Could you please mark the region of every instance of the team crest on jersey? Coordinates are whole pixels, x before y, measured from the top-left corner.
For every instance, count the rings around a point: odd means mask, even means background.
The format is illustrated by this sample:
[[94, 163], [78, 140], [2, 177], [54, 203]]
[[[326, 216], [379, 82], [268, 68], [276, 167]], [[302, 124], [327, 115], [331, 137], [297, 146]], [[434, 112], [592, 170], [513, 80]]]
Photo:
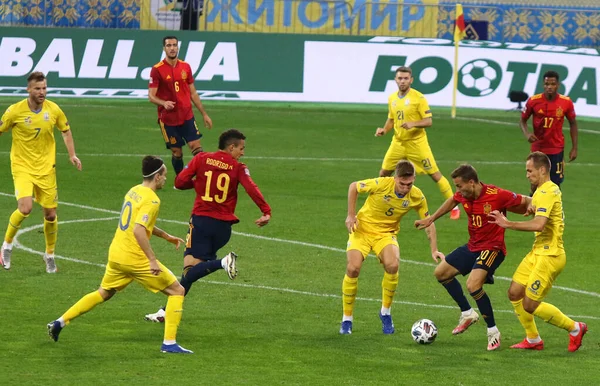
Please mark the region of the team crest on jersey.
[[395, 99], [392, 103], [392, 107], [395, 108], [396, 106], [397, 101]]
[[407, 208], [409, 205], [409, 201], [407, 200], [403, 200], [402, 205], [403, 208]]
[[492, 205], [486, 202], [483, 206], [484, 214], [488, 215], [489, 214], [491, 213], [492, 209]]
[[561, 107], [558, 107], [557, 111], [556, 112], [556, 117], [558, 118], [562, 118], [564, 115], [564, 113]]
[[32, 123], [32, 120], [30, 116], [27, 116], [24, 120], [25, 123], [29, 125]]
[[410, 99], [408, 98], [407, 97], [404, 104], [407, 106], [410, 105]]
[[250, 176], [250, 173], [248, 168], [245, 168], [244, 171], [246, 175]]
[[50, 116], [48, 112], [45, 112], [43, 118], [45, 121], [49, 121], [50, 120]]
[[187, 78], [187, 73], [184, 69], [181, 74], [181, 76], [182, 80], [186, 80]]

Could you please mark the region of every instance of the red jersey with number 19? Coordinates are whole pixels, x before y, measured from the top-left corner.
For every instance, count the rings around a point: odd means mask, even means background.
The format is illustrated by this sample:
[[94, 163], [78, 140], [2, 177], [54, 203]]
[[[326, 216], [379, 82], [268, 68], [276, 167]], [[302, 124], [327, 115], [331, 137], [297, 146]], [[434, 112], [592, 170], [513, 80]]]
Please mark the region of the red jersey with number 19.
[[158, 117], [165, 125], [174, 126], [182, 125], [185, 121], [194, 118], [191, 102], [191, 97], [189, 85], [195, 83], [191, 69], [188, 63], [180, 60], [172, 67], [165, 59], [152, 67], [150, 75], [149, 84], [149, 88], [157, 88], [157, 97], [163, 100], [176, 102], [173, 110], [166, 110], [163, 106], [158, 106]]
[[564, 151], [564, 138], [563, 131], [564, 118], [574, 119], [576, 116], [572, 100], [568, 97], [563, 95], [557, 94], [553, 100], [548, 100], [542, 92], [529, 98], [522, 112], [522, 117], [525, 121], [533, 114], [533, 124], [534, 134], [539, 139], [531, 144], [531, 151], [540, 151], [549, 155], [558, 154]]
[[501, 250], [506, 256], [506, 248], [504, 239], [505, 229], [495, 224], [488, 222], [488, 214], [496, 209], [506, 215], [506, 209], [521, 204], [522, 196], [518, 194], [497, 187], [493, 185], [482, 184], [482, 190], [479, 197], [474, 200], [464, 198], [461, 193], [457, 191], [454, 196], [454, 200], [462, 204], [464, 209], [468, 216], [468, 229], [470, 238], [467, 244], [468, 249], [472, 252], [476, 252], [484, 250]]
[[271, 215], [271, 209], [257, 186], [253, 181], [246, 165], [235, 160], [229, 153], [222, 151], [197, 154], [176, 178], [175, 187], [179, 189], [189, 189], [194, 188], [196, 192], [196, 197], [192, 214], [209, 217], [234, 223], [240, 222], [234, 214], [237, 202], [237, 190], [240, 183], [264, 215]]

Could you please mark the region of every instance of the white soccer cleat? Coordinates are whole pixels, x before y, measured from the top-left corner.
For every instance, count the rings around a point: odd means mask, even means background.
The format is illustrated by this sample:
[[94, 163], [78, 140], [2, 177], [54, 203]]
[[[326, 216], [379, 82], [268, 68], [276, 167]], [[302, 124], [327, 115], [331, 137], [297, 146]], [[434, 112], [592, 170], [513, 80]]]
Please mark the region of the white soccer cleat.
[[452, 332], [453, 336], [454, 335], [460, 334], [466, 331], [471, 325], [475, 323], [479, 320], [479, 316], [476, 311], [475, 312], [472, 308], [469, 314], [465, 316], [461, 313], [458, 324]]
[[487, 351], [492, 351], [497, 349], [500, 347], [501, 343], [500, 338], [501, 340], [501, 335], [499, 331], [495, 330], [497, 331], [487, 333], [488, 341]]
[[44, 254], [43, 259], [46, 264], [46, 272], [49, 273], [55, 273], [57, 272], [57, 268], [54, 255]]
[[237, 257], [237, 255], [233, 252], [228, 253], [223, 259], [223, 263], [222, 264], [228, 275], [228, 276], [231, 280], [235, 279], [238, 273], [236, 265]]
[[4, 269], [9, 270], [11, 266], [11, 258], [12, 250], [7, 248], [2, 248], [0, 251], [0, 261], [3, 265]]
[[165, 319], [165, 313], [166, 315], [165, 309], [161, 308], [155, 313], [145, 315], [144, 320], [149, 321], [157, 323], [164, 323]]

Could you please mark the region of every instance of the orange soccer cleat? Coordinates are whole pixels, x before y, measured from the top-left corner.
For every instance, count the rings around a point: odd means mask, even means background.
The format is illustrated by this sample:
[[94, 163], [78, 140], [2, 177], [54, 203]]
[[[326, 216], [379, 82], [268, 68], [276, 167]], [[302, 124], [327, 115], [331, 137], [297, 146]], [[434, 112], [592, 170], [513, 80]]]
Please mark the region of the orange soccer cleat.
[[451, 210], [450, 218], [453, 220], [458, 220], [460, 217], [460, 209], [457, 207], [456, 207]]
[[530, 343], [526, 338], [521, 342], [510, 346], [511, 349], [516, 349], [537, 350], [543, 350], [544, 346], [544, 344], [543, 340], [539, 340], [541, 341], [536, 343]]
[[570, 340], [568, 348], [569, 353], [570, 352], [575, 352], [581, 347], [582, 343], [583, 336], [587, 333], [588, 329], [586, 323], [579, 322], [575, 322], [579, 324], [579, 332], [576, 336], [570, 335]]

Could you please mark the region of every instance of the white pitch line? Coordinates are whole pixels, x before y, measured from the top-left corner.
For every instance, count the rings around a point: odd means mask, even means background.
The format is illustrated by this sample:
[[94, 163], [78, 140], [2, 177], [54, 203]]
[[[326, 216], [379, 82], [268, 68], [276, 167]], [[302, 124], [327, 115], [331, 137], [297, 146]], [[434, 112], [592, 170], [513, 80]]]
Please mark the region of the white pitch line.
[[[495, 120], [481, 118], [471, 117], [455, 117], [459, 120], [470, 121], [476, 121], [480, 122], [496, 124], [508, 126], [512, 126], [516, 128], [520, 128], [518, 122], [510, 122]], [[583, 129], [578, 128], [578, 132], [581, 132], [591, 134], [599, 135], [600, 131]], [[571, 129], [563, 128], [563, 131], [567, 132]]]
[[[231, 233], [246, 237], [282, 243], [298, 245], [337, 252], [344, 253], [344, 249], [322, 245], [292, 240], [282, 239], [264, 236], [246, 233], [234, 231]], [[84, 205], [59, 201], [59, 204], [78, 208], [115, 214], [120, 214], [120, 212], [112, 210], [105, 209]], [[562, 290], [567, 292], [571, 292], [590, 296], [600, 298], [600, 293], [559, 286], [553, 286], [553, 288]], [[406, 263], [429, 266], [434, 266], [436, 264], [411, 260], [402, 258], [401, 261]], [[165, 219], [159, 219], [159, 221], [173, 223], [183, 225], [188, 225], [188, 222]], [[495, 276], [495, 278], [506, 281], [511, 281], [512, 278], [500, 276]], [[2, 192], [0, 192], [0, 196], [13, 197], [13, 195]]]
[[[286, 288], [275, 287], [262, 285], [254, 285], [242, 283], [231, 283], [208, 280], [203, 280], [199, 283], [205, 283], [215, 285], [223, 285], [272, 291], [289, 293], [293, 294], [326, 298], [342, 299], [340, 295], [297, 290]], [[35, 254], [43, 256], [44, 252], [38, 251], [25, 246], [18, 241], [18, 236], [36, 229], [43, 228], [43, 224], [38, 224], [19, 230], [14, 240], [14, 247]], [[413, 306], [433, 308], [456, 309], [456, 306], [423, 303], [399, 300], [394, 300], [392, 303]], [[78, 219], [74, 220], [61, 221], [61, 224], [66, 224], [115, 220], [120, 217], [108, 217], [106, 218]], [[67, 257], [59, 255], [55, 255], [56, 258], [82, 264], [96, 266], [101, 268], [105, 268], [106, 264], [100, 264], [74, 258]], [[576, 315], [570, 315], [574, 318], [581, 319], [595, 319], [600, 320], [600, 317]], [[356, 299], [361, 301], [380, 302], [381, 299], [358, 297]], [[509, 310], [495, 310], [495, 312], [502, 313], [512, 313], [515, 311]], [[171, 220], [170, 222], [182, 223], [180, 222]]]

